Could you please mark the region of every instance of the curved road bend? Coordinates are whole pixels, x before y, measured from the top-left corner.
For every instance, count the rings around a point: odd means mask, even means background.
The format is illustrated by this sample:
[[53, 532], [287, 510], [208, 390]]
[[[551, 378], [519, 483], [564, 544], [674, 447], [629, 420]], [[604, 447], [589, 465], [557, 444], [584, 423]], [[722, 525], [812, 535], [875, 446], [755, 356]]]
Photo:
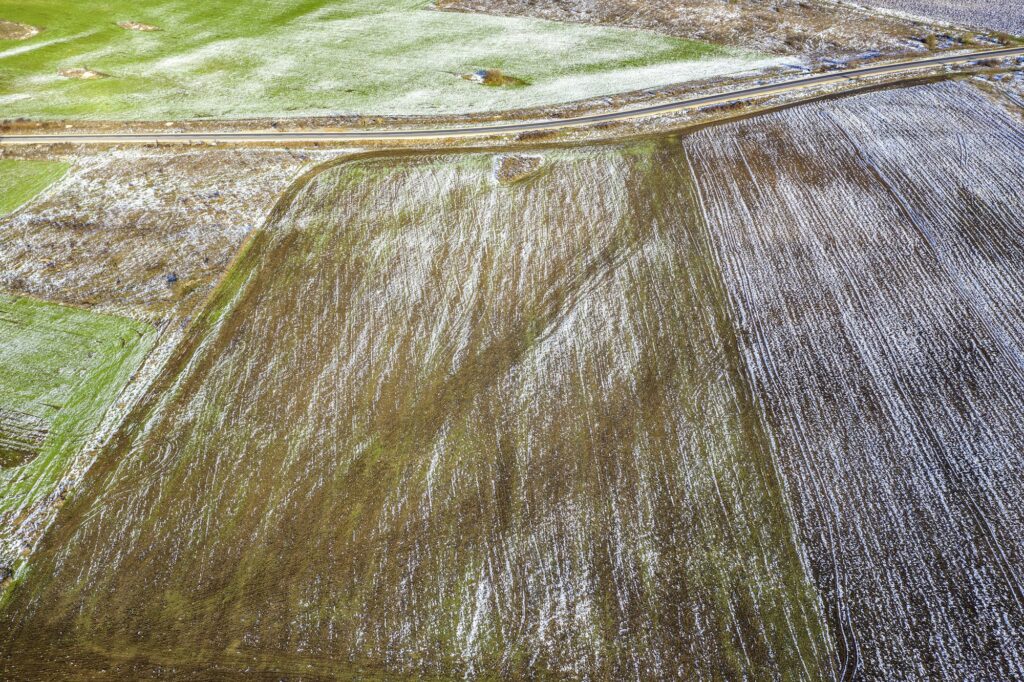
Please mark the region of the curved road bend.
[[967, 63], [980, 60], [1024, 56], [1024, 46], [989, 50], [954, 56], [929, 58], [892, 64], [849, 69], [715, 95], [693, 98], [624, 111], [537, 122], [428, 129], [376, 130], [337, 132], [316, 130], [289, 132], [270, 131], [199, 133], [173, 133], [49, 134], [0, 136], [0, 145], [70, 143], [75, 144], [170, 143], [208, 142], [223, 143], [288, 143], [303, 142], [415, 140], [482, 136], [533, 131], [554, 131], [608, 122], [622, 121], [664, 113], [696, 109], [708, 106], [732, 103], [759, 96], [778, 94], [846, 81], [866, 76], [910, 73], [938, 66]]

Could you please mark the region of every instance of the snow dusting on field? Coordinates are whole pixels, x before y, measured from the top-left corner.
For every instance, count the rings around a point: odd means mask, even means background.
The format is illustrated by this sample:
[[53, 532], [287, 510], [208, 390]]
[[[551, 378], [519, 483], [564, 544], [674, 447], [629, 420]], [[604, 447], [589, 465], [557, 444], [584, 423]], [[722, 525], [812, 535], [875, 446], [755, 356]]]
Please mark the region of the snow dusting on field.
[[[6, 98], [5, 117], [162, 120], [180, 118], [321, 115], [335, 114], [402, 115], [475, 112], [541, 106], [729, 74], [744, 73], [773, 66], [777, 60], [754, 51], [619, 28], [574, 25], [528, 18], [461, 15], [428, 10], [423, 2], [392, 0], [378, 3], [317, 1], [284, 8], [281, 3], [241, 4], [224, 0], [212, 0], [185, 11], [169, 0], [150, 3], [142, 10], [124, 0], [112, 3], [76, 2], [58, 17], [44, 14], [48, 30], [28, 43], [0, 51], [0, 97]], [[477, 69], [501, 69], [518, 83], [514, 86], [488, 87], [460, 77]], [[68, 85], [58, 74], [86, 67], [108, 76], [89, 83]], [[151, 32], [125, 31], [116, 24], [132, 12], [162, 28]], [[31, 19], [39, 9], [29, 6], [18, 13]]]
[[1019, 0], [869, 0], [866, 4], [920, 16], [949, 22], [969, 27], [976, 27], [1003, 31], [1016, 35], [1024, 35], [1024, 9]]
[[1024, 674], [1024, 622], [1020, 570], [1024, 556], [1024, 422], [1024, 145], [1022, 125], [967, 84], [948, 83], [908, 90], [896, 90], [803, 107], [702, 132], [685, 141], [736, 312], [744, 356], [778, 447], [778, 457], [810, 564], [835, 629], [842, 671], [874, 679], [1014, 679]]
[[[508, 157], [482, 153], [393, 156], [334, 165], [297, 182], [265, 228], [220, 231], [251, 237], [164, 367], [65, 506], [0, 615], [0, 672], [12, 679], [51, 679], [71, 669], [82, 679], [220, 675], [326, 678], [396, 677], [610, 680], [1018, 679], [1024, 677], [1024, 457], [1024, 121], [999, 96], [962, 81], [879, 91], [797, 107], [665, 139], [614, 147], [534, 152], [529, 172], [494, 175]], [[144, 181], [117, 214], [157, 202]], [[261, 177], [285, 177], [285, 163]], [[188, 245], [195, 234], [168, 232]]]
[[[235, 671], [255, 665], [285, 675], [357, 676], [364, 667], [408, 675], [637, 679], [820, 678], [832, 659], [822, 614], [797, 550], [780, 488], [725, 316], [724, 296], [707, 253], [678, 146], [666, 144], [621, 152], [560, 154], [546, 161], [544, 173], [506, 186], [492, 182], [492, 156], [368, 162], [324, 172], [308, 185], [274, 229], [259, 232], [230, 281], [205, 317], [118, 443], [101, 455], [77, 504], [69, 506], [34, 563], [39, 579], [16, 594], [5, 620], [43, 609], [4, 644], [19, 649], [16, 665], [93, 670], [113, 665], [117, 676], [145, 675], [159, 659], [179, 669], [213, 664]], [[130, 642], [139, 659], [118, 664], [107, 657]], [[93, 602], [84, 593], [117, 595]], [[209, 599], [216, 609], [188, 606]]]
[[79, 155], [69, 174], [43, 197], [12, 216], [0, 219], [0, 288], [7, 291], [155, 320], [175, 310], [182, 312], [202, 300], [251, 230], [260, 225], [284, 189], [312, 159], [323, 156], [276, 151], [145, 150], [137, 149]]

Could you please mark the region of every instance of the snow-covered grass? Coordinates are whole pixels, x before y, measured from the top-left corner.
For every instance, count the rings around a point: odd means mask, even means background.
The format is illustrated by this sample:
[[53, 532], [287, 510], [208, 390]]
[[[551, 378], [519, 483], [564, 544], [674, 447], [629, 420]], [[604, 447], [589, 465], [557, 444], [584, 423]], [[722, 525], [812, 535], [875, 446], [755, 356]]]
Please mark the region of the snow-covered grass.
[[[471, 112], [560, 102], [758, 68], [774, 62], [757, 54], [635, 30], [571, 25], [534, 19], [455, 14], [430, 10], [422, 0], [310, 2], [264, 0], [244, 3], [222, 0], [200, 3], [166, 0], [151, 3], [82, 1], [69, 4], [52, 0], [0, 0], [0, 15], [46, 28], [38, 36], [0, 51], [0, 97], [6, 98], [2, 116], [156, 119], [333, 113], [396, 114]], [[479, 68], [497, 68], [529, 83], [524, 87], [485, 87], [455, 76]], [[60, 79], [59, 70], [88, 67], [111, 77], [87, 82]], [[116, 26], [122, 21], [140, 21], [160, 27], [160, 31], [132, 32]]]

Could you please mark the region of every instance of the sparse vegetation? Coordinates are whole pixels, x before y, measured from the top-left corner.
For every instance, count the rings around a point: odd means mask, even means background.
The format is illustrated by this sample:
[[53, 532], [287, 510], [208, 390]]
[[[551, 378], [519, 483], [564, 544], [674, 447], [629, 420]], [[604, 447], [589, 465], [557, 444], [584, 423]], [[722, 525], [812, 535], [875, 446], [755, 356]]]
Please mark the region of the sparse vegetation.
[[503, 154], [495, 157], [493, 167], [493, 173], [495, 180], [501, 184], [511, 184], [532, 176], [542, 169], [544, 164], [544, 157], [538, 155], [516, 154]]

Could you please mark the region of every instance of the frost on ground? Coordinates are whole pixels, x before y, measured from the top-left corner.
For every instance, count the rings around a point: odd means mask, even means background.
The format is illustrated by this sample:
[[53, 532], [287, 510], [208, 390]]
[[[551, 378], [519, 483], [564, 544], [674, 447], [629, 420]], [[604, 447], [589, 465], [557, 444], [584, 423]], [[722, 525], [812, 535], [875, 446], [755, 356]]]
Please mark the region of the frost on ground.
[[624, 150], [547, 154], [546, 172], [529, 182], [496, 185], [489, 156], [369, 162], [333, 169], [315, 177], [271, 230], [260, 231], [165, 375], [68, 504], [0, 619], [4, 672], [22, 680], [68, 670], [131, 679], [174, 671], [265, 671], [276, 676], [359, 677], [361, 673], [451, 677], [606, 679], [822, 679], [833, 657], [816, 594], [810, 587], [726, 316], [725, 298], [704, 239], [678, 143]]
[[[2, 187], [16, 196], [13, 206], [28, 203], [0, 221], [0, 408], [17, 417], [0, 424], [0, 460], [11, 462], [0, 470], [0, 587], [6, 574], [17, 567], [91, 463], [97, 446], [116, 428], [140, 392], [165, 361], [181, 335], [180, 327], [211, 289], [253, 226], [260, 225], [281, 193], [309, 161], [286, 152], [159, 151], [139, 150], [76, 154], [70, 173], [32, 200], [38, 190], [65, 173], [68, 163], [1, 160], [0, 186], [13, 173], [25, 177], [36, 171], [41, 180]], [[144, 323], [41, 302], [39, 298], [160, 323], [160, 332]], [[36, 444], [28, 437], [40, 431], [31, 419], [46, 419], [45, 438]]]
[[895, 90], [807, 106], [701, 132], [685, 140], [738, 322], [743, 353], [771, 431], [804, 546], [837, 638], [842, 671], [871, 679], [1019, 679], [1024, 673], [1024, 611], [1021, 571], [1024, 560], [1024, 190], [1024, 127], [968, 84], [948, 83], [906, 90]]
[[204, 298], [232, 258], [246, 235], [263, 221], [280, 195], [310, 159], [284, 151], [184, 151], [177, 149], [115, 151], [76, 155], [70, 174], [40, 198], [12, 216], [0, 219], [0, 290], [155, 320], [187, 311]]
[[699, 39], [721, 44], [736, 45], [772, 53], [808, 57], [851, 57], [866, 53], [899, 54], [921, 49], [920, 40], [927, 32], [912, 22], [895, 17], [877, 16], [845, 5], [798, 0], [778, 0], [768, 3], [758, 0], [568, 0], [437, 0], [436, 4], [440, 9], [514, 16], [538, 17], [557, 21], [638, 28], [689, 39]]
[[1019, 69], [1011, 73], [998, 74], [985, 81], [994, 87], [994, 91], [998, 96], [1000, 103], [1008, 107], [1013, 114], [1019, 116], [1024, 116], [1024, 61]]
[[[618, 28], [572, 25], [534, 19], [452, 14], [427, 10], [427, 0], [314, 0], [307, 2], [238, 3], [234, 0], [208, 0], [185, 9], [175, 0], [155, 0], [142, 6], [133, 0], [78, 0], [57, 14], [19, 0], [0, 0], [0, 16], [7, 6], [27, 19], [46, 21], [46, 34], [0, 53], [0, 97], [5, 99], [1, 117], [161, 120], [169, 119], [354, 114], [367, 115], [464, 113], [549, 105], [729, 74], [750, 73], [777, 63], [761, 53]], [[522, 87], [483, 87], [457, 76], [479, 70], [501, 71], [523, 81]], [[60, 71], [87, 67], [111, 77], [86, 81], [60, 79]], [[125, 15], [132, 16], [132, 26], [152, 25], [160, 31], [123, 30]]]
[[267, 228], [259, 229], [158, 379], [66, 505], [0, 614], [0, 676], [12, 679], [181, 677], [323, 677], [395, 676], [533, 679], [1024, 679], [1024, 498], [1024, 123], [969, 83], [951, 82], [811, 104], [639, 147], [545, 152], [544, 172], [523, 183], [496, 184], [490, 155], [390, 158], [335, 167], [311, 178]]
[[1007, 32], [1016, 35], [1024, 35], [1024, 8], [1019, 0], [868, 0], [863, 3], [871, 5], [957, 24]]

